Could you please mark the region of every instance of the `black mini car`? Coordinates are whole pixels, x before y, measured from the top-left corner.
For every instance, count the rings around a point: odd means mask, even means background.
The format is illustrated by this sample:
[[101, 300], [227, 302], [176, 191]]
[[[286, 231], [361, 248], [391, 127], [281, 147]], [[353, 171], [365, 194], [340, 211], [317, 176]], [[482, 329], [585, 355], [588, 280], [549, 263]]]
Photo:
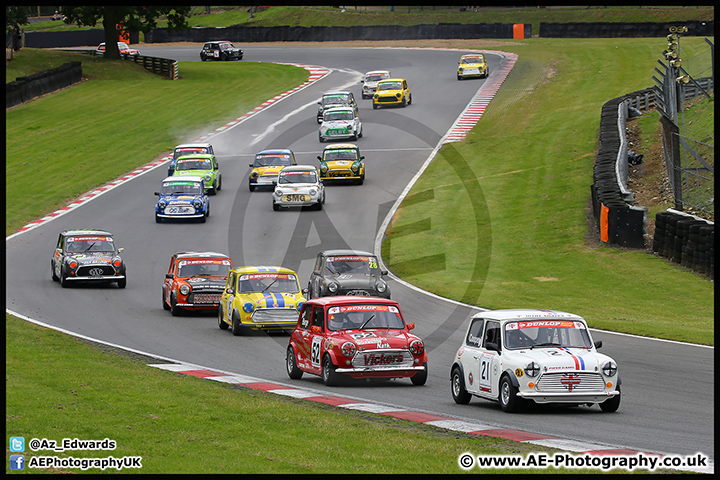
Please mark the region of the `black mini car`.
[[368, 296], [390, 298], [390, 291], [387, 283], [381, 278], [389, 273], [385, 270], [381, 270], [376, 256], [368, 252], [353, 250], [327, 250], [318, 254], [315, 265], [308, 284], [308, 291], [306, 297], [310, 299], [326, 296], [345, 295]]
[[92, 229], [83, 229], [79, 230], [65, 230], [60, 233], [51, 261], [51, 279], [60, 282], [63, 288], [75, 282], [84, 282], [117, 283], [119, 288], [125, 288], [127, 279], [125, 264], [120, 254], [124, 249], [115, 247], [113, 236], [110, 232]]
[[200, 53], [200, 57], [202, 61], [211, 60], [220, 60], [224, 61], [235, 60], [242, 60], [243, 56], [243, 51], [239, 48], [235, 47], [230, 41], [211, 41], [206, 43], [205, 44]]

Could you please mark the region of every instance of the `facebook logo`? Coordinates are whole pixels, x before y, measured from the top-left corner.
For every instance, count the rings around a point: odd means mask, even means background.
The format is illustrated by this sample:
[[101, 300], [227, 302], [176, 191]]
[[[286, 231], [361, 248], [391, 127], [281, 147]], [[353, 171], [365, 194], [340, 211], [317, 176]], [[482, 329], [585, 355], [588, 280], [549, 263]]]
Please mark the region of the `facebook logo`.
[[13, 452], [23, 452], [25, 448], [25, 442], [24, 437], [10, 437], [10, 451]]
[[23, 455], [11, 455], [10, 458], [10, 469], [13, 470], [24, 470], [25, 462], [25, 456]]

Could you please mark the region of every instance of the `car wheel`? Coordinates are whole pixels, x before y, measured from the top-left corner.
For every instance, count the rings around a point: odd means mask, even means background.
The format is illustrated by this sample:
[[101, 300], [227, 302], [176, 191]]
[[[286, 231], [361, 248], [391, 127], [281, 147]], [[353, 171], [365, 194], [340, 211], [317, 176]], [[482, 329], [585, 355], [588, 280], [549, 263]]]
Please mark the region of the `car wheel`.
[[315, 206], [316, 210], [321, 211], [323, 208], [323, 203], [322, 199], [319, 199]]
[[365, 177], [365, 173], [361, 174], [359, 180], [357, 180], [357, 184], [359, 185], [363, 185]]
[[157, 214], [156, 213], [155, 218], [156, 223], [162, 223], [163, 219]]
[[404, 96], [401, 103], [402, 108], [403, 106], [404, 108], [407, 104], [406, 98]]
[[464, 385], [464, 380], [460, 368], [455, 367], [453, 370], [451, 376], [451, 390], [454, 401], [458, 404], [468, 404], [470, 401], [472, 396], [467, 391]]
[[288, 376], [292, 379], [300, 379], [303, 375], [303, 371], [298, 368], [296, 363], [294, 350], [292, 346], [289, 346], [286, 353], [286, 369]]
[[69, 287], [70, 283], [67, 279], [67, 275], [65, 273], [63, 268], [61, 268], [60, 282], [62, 287], [65, 288]]
[[177, 306], [177, 300], [175, 295], [171, 293], [170, 304], [170, 309], [172, 316], [180, 316], [182, 312], [181, 308]]
[[162, 305], [164, 310], [170, 310], [170, 308], [165, 299], [166, 291], [163, 287], [162, 292]]
[[506, 412], [511, 413], [518, 411], [522, 399], [517, 397], [517, 393], [518, 389], [512, 383], [508, 375], [504, 375], [500, 382], [500, 391], [499, 398], [502, 409]]
[[223, 319], [223, 312], [222, 307], [218, 307], [218, 327], [222, 330], [227, 330], [229, 326]]
[[220, 175], [218, 178], [217, 188], [216, 186], [216, 191], [220, 191], [222, 187], [222, 178]]
[[426, 362], [422, 365], [425, 367], [424, 371], [420, 372], [419, 372], [412, 377], [411, 376], [411, 381], [413, 385], [420, 386], [425, 385], [428, 375], [428, 369], [427, 362]]
[[[621, 394], [617, 395], [599, 404], [600, 407], [603, 412], [614, 412], [618, 410], [621, 398]], [[620, 386], [617, 387], [618, 392], [620, 392]]]
[[462, 80], [462, 77], [459, 75], [457, 75], [457, 80]]
[[208, 192], [210, 196], [211, 195], [216, 195], [217, 193], [217, 187], [216, 185], [212, 185], [214, 186], [210, 188]]
[[124, 279], [119, 279], [117, 282], [117, 284], [120, 289], [124, 289], [126, 287], [127, 279], [128, 278], [122, 278]]
[[336, 368], [332, 363], [330, 357], [327, 353], [323, 359], [322, 366], [322, 377], [323, 381], [326, 386], [332, 386], [337, 385], [338, 379], [338, 374], [335, 372]]
[[235, 312], [233, 312], [232, 317], [232, 334], [235, 336], [239, 336], [243, 335], [244, 331], [244, 328], [241, 323]]
[[319, 135], [319, 139], [320, 143], [324, 143], [324, 139], [322, 135], [320, 133]]
[[201, 61], [203, 61], [203, 62], [207, 60], [206, 56], [202, 55], [200, 55]]
[[206, 223], [207, 217], [207, 212], [200, 217], [198, 219], [200, 223]]
[[228, 56], [224, 53], [222, 54], [221, 55], [220, 60], [222, 61], [226, 61], [228, 60]]
[[360, 130], [358, 136], [358, 138], [362, 138], [363, 136], [362, 126], [361, 125]]
[[59, 277], [56, 275], [55, 270], [55, 265], [53, 261], [51, 261], [51, 277], [53, 281], [59, 281]]
[[249, 187], [249, 191], [252, 192], [255, 190], [255, 185], [253, 185], [250, 181], [248, 185]]
[[409, 93], [408, 100], [407, 104], [410, 105], [412, 104], [412, 94], [410, 94]]
[[280, 205], [276, 203], [273, 202], [273, 210], [275, 211], [279, 211], [280, 209]]

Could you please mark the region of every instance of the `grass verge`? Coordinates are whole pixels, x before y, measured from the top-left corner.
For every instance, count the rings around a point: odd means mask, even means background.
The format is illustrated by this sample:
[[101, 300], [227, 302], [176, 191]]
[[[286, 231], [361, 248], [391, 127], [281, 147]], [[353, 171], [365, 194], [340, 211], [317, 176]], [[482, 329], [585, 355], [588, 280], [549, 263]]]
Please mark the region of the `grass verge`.
[[[239, 473], [310, 474], [317, 473], [395, 474], [462, 473], [457, 460], [465, 451], [476, 455], [526, 455], [532, 452], [557, 452], [495, 437], [458, 433], [383, 415], [347, 410], [307, 401], [219, 383], [147, 367], [139, 358], [129, 359], [124, 354], [103, 348], [103, 355], [93, 346], [77, 339], [6, 315], [6, 431], [9, 436], [23, 436], [27, 442], [34, 438], [60, 441], [64, 438], [86, 440], [114, 440], [118, 446], [112, 451], [26, 451], [26, 465], [33, 456], [88, 458], [141, 456], [141, 470], [122, 470], [122, 473], [165, 474]], [[532, 469], [482, 469], [482, 473], [522, 473], [539, 472]], [[78, 468], [31, 469], [35, 473], [78, 473]], [[588, 473], [597, 471], [587, 470], [543, 468], [542, 473]], [[85, 473], [101, 473], [101, 469], [91, 468]], [[117, 472], [110, 467], [105, 473]], [[6, 464], [6, 474], [12, 472]]]

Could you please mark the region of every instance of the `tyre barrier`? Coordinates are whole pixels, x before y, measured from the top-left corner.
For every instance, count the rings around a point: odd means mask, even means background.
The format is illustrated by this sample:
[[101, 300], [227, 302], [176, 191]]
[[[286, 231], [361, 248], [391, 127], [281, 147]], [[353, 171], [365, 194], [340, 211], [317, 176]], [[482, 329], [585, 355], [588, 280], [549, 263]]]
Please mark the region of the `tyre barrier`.
[[59, 67], [47, 70], [25, 77], [19, 77], [14, 81], [6, 84], [6, 108], [18, 105], [31, 100], [37, 97], [66, 87], [81, 81], [82, 77], [82, 66], [80, 61], [74, 61], [63, 64]]
[[672, 262], [677, 263], [697, 273], [702, 274], [714, 279], [714, 223], [692, 215], [670, 209], [664, 212], [658, 212], [655, 217], [655, 231], [652, 248], [654, 253], [667, 259]]

